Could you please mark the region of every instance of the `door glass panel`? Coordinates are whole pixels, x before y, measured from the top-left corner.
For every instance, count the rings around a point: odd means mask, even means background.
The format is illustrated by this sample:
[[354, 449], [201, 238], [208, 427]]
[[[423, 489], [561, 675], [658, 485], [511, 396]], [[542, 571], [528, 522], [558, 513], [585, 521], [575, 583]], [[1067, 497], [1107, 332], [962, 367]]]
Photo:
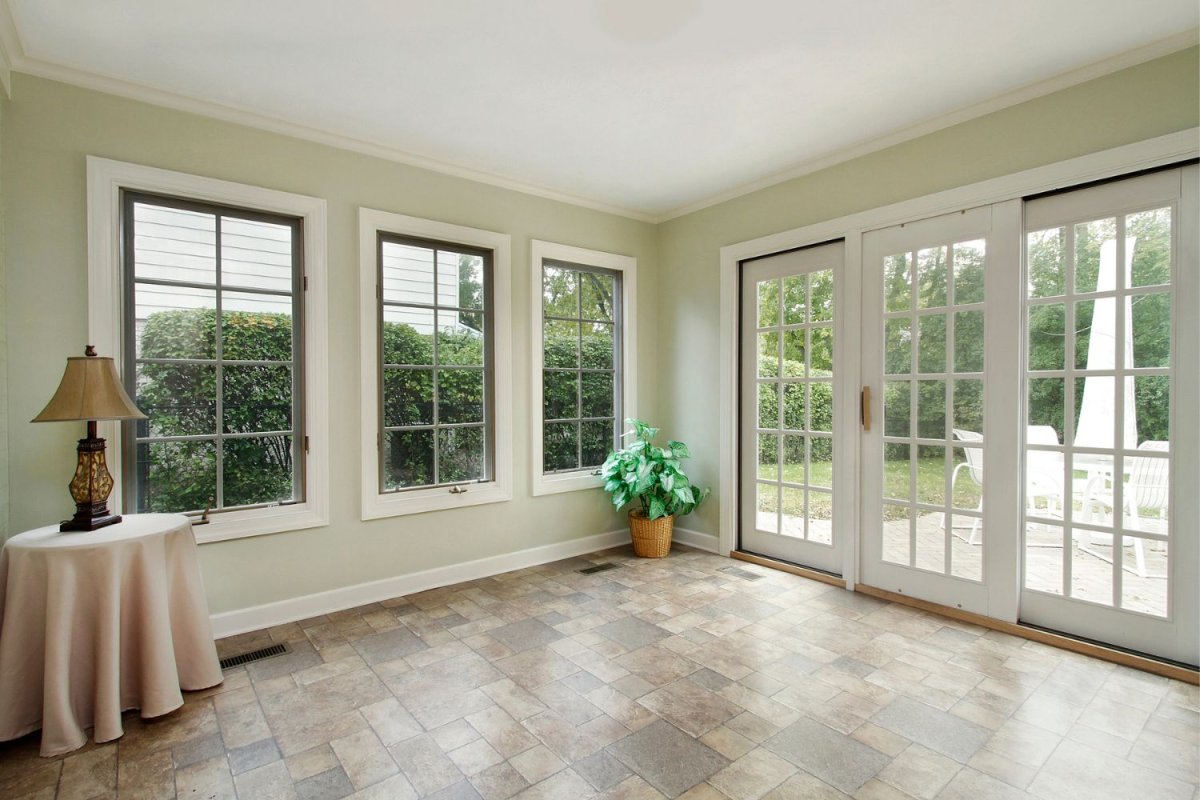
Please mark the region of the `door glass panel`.
[[758, 394], [758, 428], [774, 428], [778, 425], [779, 413], [779, 395], [780, 385], [774, 382], [769, 383], [759, 383], [757, 388]]
[[783, 302], [785, 324], [801, 324], [807, 321], [807, 283], [804, 275], [796, 275], [783, 278], [784, 295]]
[[1171, 293], [1143, 288], [1171, 285], [1173, 209], [1168, 207], [1078, 222], [1058, 228], [1026, 233], [1028, 349], [1025, 512], [1025, 589], [1071, 597], [1085, 602], [1162, 617], [1169, 613], [1169, 530]]
[[885, 310], [889, 312], [910, 310], [911, 306], [912, 287], [911, 254], [907, 253], [902, 253], [887, 257], [884, 261], [884, 294]]
[[925, 439], [941, 439], [945, 437], [946, 407], [946, 380], [926, 380], [917, 382], [918, 388], [918, 435]]
[[1131, 299], [1131, 306], [1133, 366], [1141, 368], [1164, 368], [1169, 366], [1170, 348], [1170, 294], [1162, 292], [1137, 296]]
[[813, 436], [809, 441], [809, 464], [808, 485], [828, 489], [833, 489], [833, 471], [832, 438], [824, 436]]
[[946, 371], [946, 317], [940, 314], [923, 316], [919, 318], [918, 362], [918, 372], [939, 374]]
[[782, 490], [782, 534], [788, 536], [800, 539], [805, 539], [805, 493], [803, 489], [784, 486]]
[[779, 480], [779, 434], [766, 434], [760, 433], [758, 437], [758, 479], [774, 481]]
[[779, 495], [779, 485], [772, 483], [758, 483], [758, 496], [756, 525], [758, 529], [772, 533], [779, 533], [778, 505]]
[[985, 242], [980, 240], [957, 243], [953, 245], [954, 302], [958, 305], [984, 302], [984, 280]]
[[982, 372], [984, 368], [984, 311], [958, 311], [954, 316], [954, 371], [959, 373]]
[[821, 544], [830, 545], [832, 541], [832, 512], [833, 496], [831, 492], [825, 492], [817, 490], [809, 490], [807, 494], [808, 530], [808, 537], [811, 541]]
[[779, 299], [780, 283], [777, 279], [758, 282], [758, 327], [763, 328], [779, 325], [780, 297]]
[[1061, 303], [1031, 305], [1028, 315], [1029, 344], [1028, 351], [1028, 366], [1031, 371], [1063, 370], [1065, 364], [1066, 342], [1065, 332], [1066, 306]]
[[[1168, 561], [1168, 544], [1164, 541], [1125, 537], [1129, 545], [1124, 552], [1133, 556], [1133, 572], [1127, 571], [1123, 574], [1121, 605], [1122, 609], [1163, 617], [1168, 613], [1167, 582], [1163, 579]], [[1141, 561], [1137, 560], [1139, 548], [1141, 552]]]
[[940, 507], [944, 506], [946, 497], [945, 474], [945, 447], [922, 445], [917, 448], [917, 469], [916, 498], [918, 503]]
[[909, 501], [913, 499], [912, 488], [912, 466], [910, 462], [910, 445], [889, 443], [884, 445], [884, 496], [904, 501]]
[[779, 377], [779, 331], [769, 331], [758, 333], [759, 344], [758, 349], [758, 373], [760, 377]]
[[1026, 588], [1042, 592], [1059, 595], [1063, 594], [1063, 564], [1064, 542], [1062, 527], [1044, 523], [1027, 522], [1025, 528], [1025, 558], [1024, 571]]
[[782, 478], [784, 482], [801, 486], [805, 484], [807, 471], [806, 464], [806, 437], [798, 435], [789, 435], [782, 436], [783, 445], [782, 462]]
[[811, 322], [831, 321], [833, 317], [834, 291], [834, 279], [832, 270], [827, 269], [814, 272], [808, 274], [810, 291], [809, 298], [809, 313]]
[[911, 393], [914, 381], [884, 381], [884, 435], [891, 437], [908, 437], [910, 429], [911, 405]]
[[1161, 208], [1128, 215], [1126, 219], [1126, 237], [1134, 242], [1130, 285], [1136, 287], [1145, 286], [1166, 285], [1171, 283], [1171, 208]]
[[885, 349], [884, 360], [884, 373], [890, 375], [911, 373], [912, 332], [910, 320], [905, 317], [885, 320], [884, 345]]
[[976, 545], [983, 537], [983, 518], [969, 514], [955, 513], [950, 516], [952, 537], [950, 541], [952, 547], [950, 572], [952, 576], [978, 582], [982, 582], [982, 549]]
[[[882, 326], [884, 374], [912, 377], [906, 380], [886, 380], [883, 384], [882, 488], [884, 501], [883, 560], [976, 582], [983, 581], [983, 526], [982, 513], [983, 457], [984, 345], [986, 334], [984, 274], [986, 261], [986, 241], [967, 240], [884, 257], [882, 271], [884, 307]], [[915, 296], [916, 308], [904, 300]]]
[[[831, 503], [813, 503], [812, 486], [832, 490], [833, 372], [833, 269], [827, 269], [758, 282], [758, 383], [756, 388], [758, 408], [757, 530], [824, 544], [832, 544]], [[815, 508], [823, 515], [814, 527], [812, 513]], [[814, 530], [821, 534], [818, 540], [811, 539]], [[831, 495], [818, 499], [831, 501]]]
[[947, 247], [936, 247], [918, 251], [916, 255], [917, 271], [917, 292], [920, 308], [936, 308], [945, 307], [947, 300], [947, 275], [946, 271]]
[[912, 523], [913, 509], [907, 505], [883, 503], [882, 560], [905, 566], [911, 566], [911, 555]]
[[810, 364], [810, 374], [814, 377], [831, 377], [833, 373], [833, 330], [831, 326], [815, 327], [810, 330], [810, 347], [811, 351]]
[[814, 381], [809, 384], [809, 429], [813, 431], [832, 432], [833, 427], [833, 396], [832, 383], [828, 381]]
[[1076, 224], [1074, 228], [1075, 241], [1073, 270], [1074, 280], [1074, 291], [1077, 295], [1105, 289], [1100, 282], [1102, 251], [1108, 250], [1115, 253], [1116, 219], [1109, 218]]
[[1065, 294], [1065, 280], [1064, 253], [1066, 245], [1066, 229], [1062, 227], [1027, 233], [1028, 296], [1032, 298], [1056, 297]]
[[805, 420], [806, 410], [806, 384], [797, 382], [786, 382], [782, 386], [784, 404], [783, 413], [783, 423], [785, 428], [789, 430], [802, 430], [806, 428]]

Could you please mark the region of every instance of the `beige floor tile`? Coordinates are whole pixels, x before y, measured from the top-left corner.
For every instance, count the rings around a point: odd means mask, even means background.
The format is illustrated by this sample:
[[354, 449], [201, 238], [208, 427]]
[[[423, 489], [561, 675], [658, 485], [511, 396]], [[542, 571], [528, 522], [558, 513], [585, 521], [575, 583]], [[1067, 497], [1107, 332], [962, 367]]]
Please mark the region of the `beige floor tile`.
[[794, 765], [766, 750], [758, 748], [739, 758], [708, 779], [711, 784], [733, 800], [757, 800], [782, 783], [798, 770]]
[[395, 774], [399, 771], [389, 752], [370, 729], [363, 729], [349, 736], [331, 740], [330, 745], [355, 790], [361, 790]]
[[538, 783], [566, 766], [560, 758], [543, 745], [538, 745], [511, 758], [509, 762], [525, 780], [532, 784]]
[[119, 759], [118, 796], [130, 800], [169, 800], [176, 796], [174, 769], [170, 753], [166, 751], [160, 751], [137, 760]]
[[58, 797], [64, 800], [82, 800], [113, 793], [117, 788], [118, 766], [116, 745], [106, 745], [89, 751], [67, 757], [63, 762], [62, 771], [58, 786]]
[[934, 752], [918, 744], [913, 744], [880, 771], [876, 777], [880, 780], [920, 800], [932, 800], [949, 782], [962, 766], [952, 759]]

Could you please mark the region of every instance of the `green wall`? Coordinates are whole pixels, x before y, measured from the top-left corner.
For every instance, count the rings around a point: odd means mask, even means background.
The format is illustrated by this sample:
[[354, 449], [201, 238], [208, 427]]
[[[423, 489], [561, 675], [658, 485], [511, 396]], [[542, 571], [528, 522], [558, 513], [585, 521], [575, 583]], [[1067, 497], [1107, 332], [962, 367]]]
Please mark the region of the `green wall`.
[[[659, 227], [659, 287], [671, 294], [671, 303], [661, 303], [658, 333], [663, 354], [690, 352], [691, 357], [665, 357], [660, 360], [659, 395], [662, 421], [675, 437], [688, 442], [695, 458], [695, 479], [715, 485], [718, 476], [719, 436], [719, 249], [723, 246], [811, 224], [1200, 125], [1200, 50], [1195, 47], [1024, 103], [668, 221]], [[695, 531], [718, 533], [718, 503], [715, 499], [684, 524]]]
[[[719, 248], [724, 245], [1198, 125], [1198, 50], [1192, 48], [654, 226], [396, 163], [32, 77], [14, 74], [13, 99], [0, 107], [0, 230], [7, 230], [0, 316], [10, 335], [7, 359], [8, 445], [11, 532], [58, 521], [71, 511], [66, 485], [73, 469], [76, 431], [71, 425], [29, 425], [57, 384], [65, 359], [86, 344], [86, 154], [326, 198], [328, 203], [331, 425], [331, 523], [329, 527], [206, 545], [201, 550], [211, 608], [220, 612], [566, 540], [622, 527], [598, 491], [533, 498], [529, 493], [529, 239], [536, 238], [632, 255], [639, 260], [639, 413], [693, 446], [693, 476], [712, 486], [717, 480]], [[359, 205], [508, 233], [513, 237], [514, 498], [513, 502], [367, 522], [359, 521], [359, 455], [356, 216]], [[716, 498], [682, 525], [705, 532], [717, 532]]]
[[[598, 490], [533, 498], [529, 491], [529, 355], [530, 238], [535, 238], [635, 256], [641, 295], [652, 298], [656, 290], [656, 230], [652, 225], [362, 155], [24, 75], [14, 75], [13, 95], [4, 124], [0, 180], [9, 232], [7, 313], [10, 392], [11, 530], [15, 532], [63, 520], [73, 510], [66, 486], [73, 472], [75, 440], [84, 433], [81, 425], [28, 423], [53, 393], [68, 355], [80, 354], [87, 338], [86, 155], [92, 155], [325, 198], [328, 204], [331, 522], [328, 527], [205, 545], [200, 550], [212, 610], [216, 613], [619, 529], [623, 524]], [[360, 521], [357, 210], [359, 205], [511, 234], [512, 238], [513, 355], [498, 362], [512, 371], [514, 390], [514, 501], [368, 522]], [[639, 368], [643, 375], [655, 375], [657, 346], [653, 303], [639, 304]], [[656, 417], [656, 383], [646, 380], [639, 387], [639, 412]]]

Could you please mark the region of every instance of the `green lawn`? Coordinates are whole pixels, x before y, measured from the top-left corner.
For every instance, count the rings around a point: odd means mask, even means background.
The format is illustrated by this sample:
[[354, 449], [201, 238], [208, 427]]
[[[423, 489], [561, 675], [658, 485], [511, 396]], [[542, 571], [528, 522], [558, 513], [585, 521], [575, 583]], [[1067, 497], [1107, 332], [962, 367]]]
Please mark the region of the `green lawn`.
[[[946, 475], [944, 459], [939, 458], [918, 458], [916, 462], [916, 499], [920, 502], [941, 505], [944, 501]], [[809, 480], [804, 482], [803, 465], [797, 464], [784, 465], [783, 481], [817, 487], [831, 487], [832, 461], [815, 461], [810, 464]], [[902, 500], [910, 498], [910, 470], [908, 461], [887, 461], [885, 465], [885, 484], [887, 496]], [[963, 469], [955, 486], [954, 507], [973, 510], [979, 505], [980, 487], [969, 477], [968, 470]], [[831, 494], [814, 492], [810, 494], [810, 518], [828, 518], [831, 508]], [[803, 511], [798, 493], [784, 492], [784, 513], [790, 516], [801, 516]], [[774, 480], [776, 468], [771, 464], [762, 464], [758, 476], [765, 480]], [[885, 520], [905, 516], [897, 506], [885, 506]]]

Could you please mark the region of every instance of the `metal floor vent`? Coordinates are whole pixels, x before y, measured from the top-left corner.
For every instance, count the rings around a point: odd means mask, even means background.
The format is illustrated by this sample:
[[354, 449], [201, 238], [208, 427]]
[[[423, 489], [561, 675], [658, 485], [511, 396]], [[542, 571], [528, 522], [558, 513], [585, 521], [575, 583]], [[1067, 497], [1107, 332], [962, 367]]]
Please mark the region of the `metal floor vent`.
[[608, 562], [585, 568], [576, 571], [582, 574], [588, 574], [588, 575], [620, 568], [618, 564]]
[[286, 644], [275, 644], [258, 650], [221, 659], [220, 666], [222, 670], [228, 669], [249, 663], [284, 654], [290, 651]]

